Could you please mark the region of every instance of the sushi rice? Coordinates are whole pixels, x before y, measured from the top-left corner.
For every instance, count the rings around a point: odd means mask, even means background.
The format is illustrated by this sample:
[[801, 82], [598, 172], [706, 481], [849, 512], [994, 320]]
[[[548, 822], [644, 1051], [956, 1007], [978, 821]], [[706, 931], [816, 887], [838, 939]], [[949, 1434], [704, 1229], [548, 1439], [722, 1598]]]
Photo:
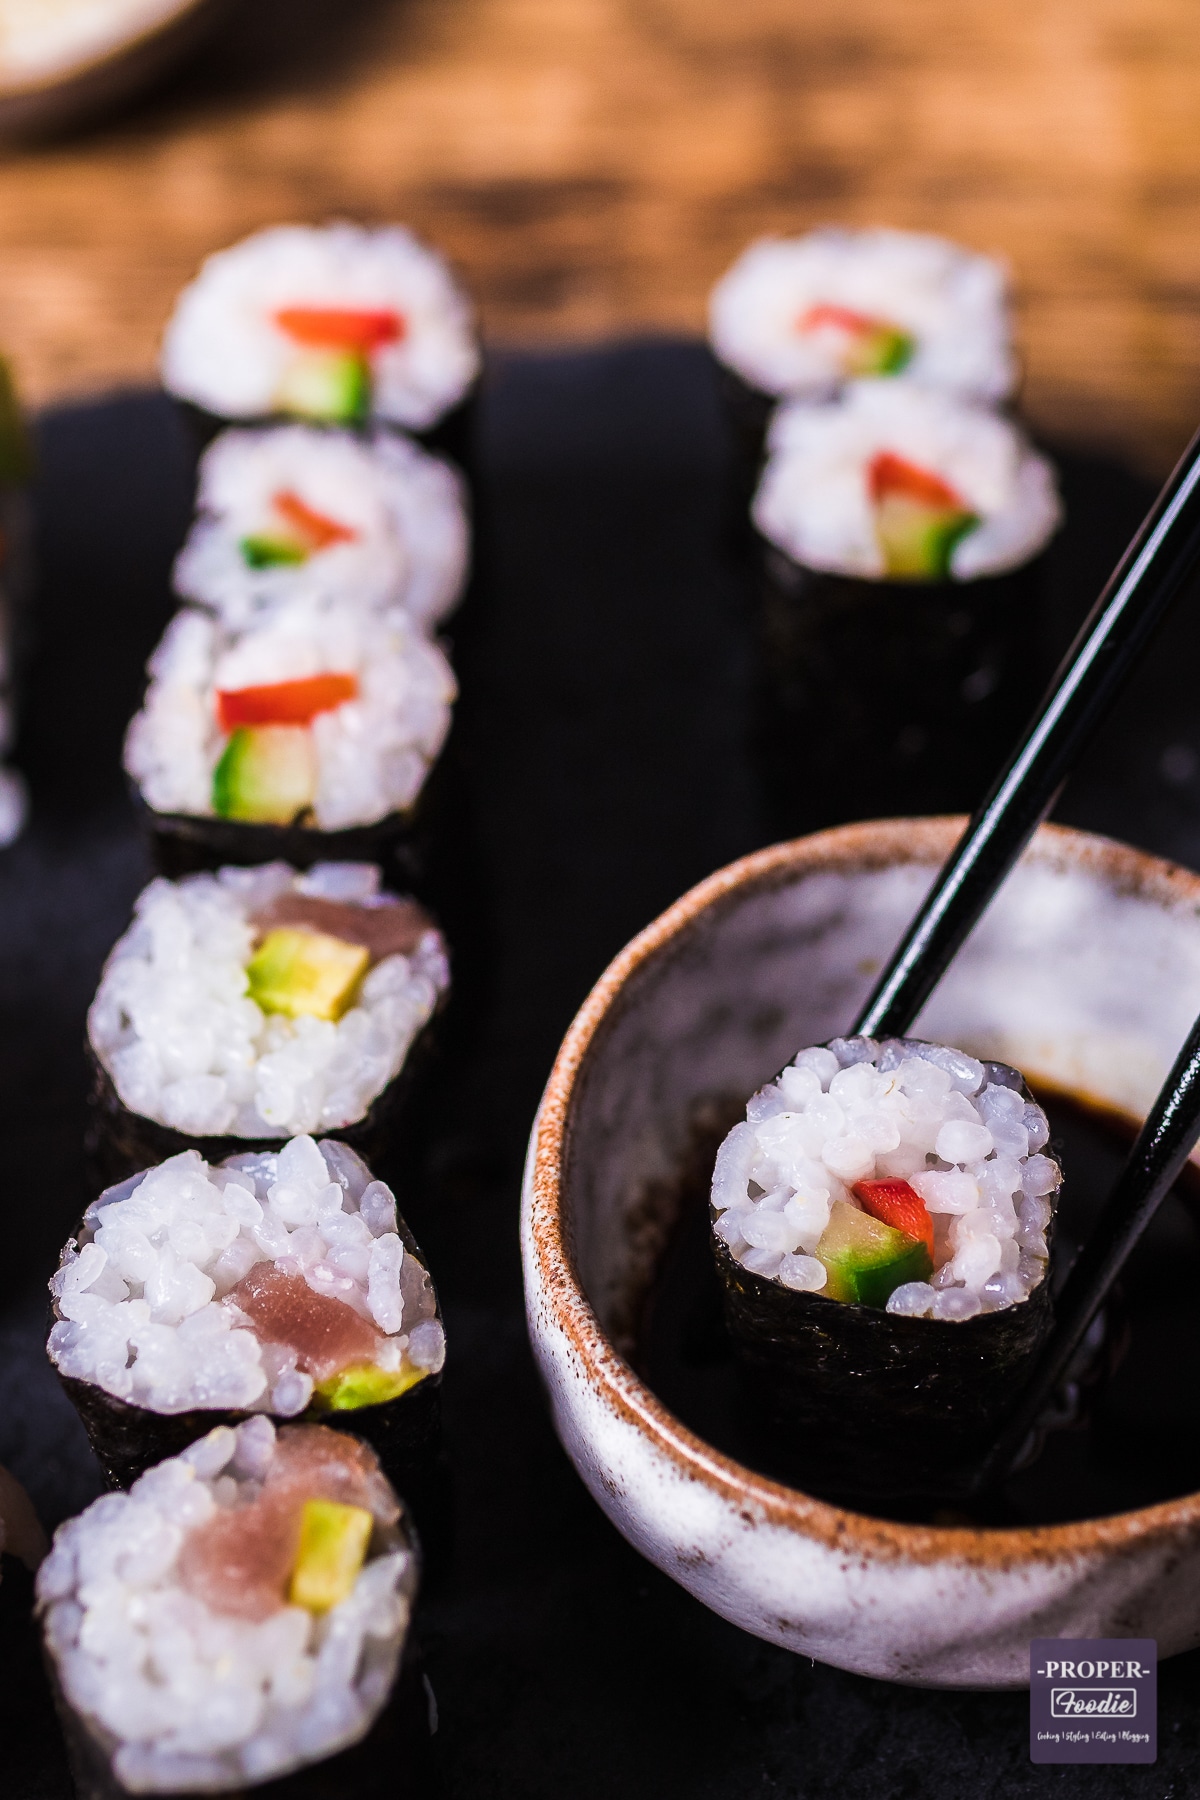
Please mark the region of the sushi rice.
[[259, 1411], [295, 1418], [350, 1368], [381, 1372], [387, 1388], [401, 1393], [444, 1365], [445, 1338], [428, 1272], [400, 1240], [394, 1195], [345, 1144], [298, 1135], [277, 1154], [244, 1153], [212, 1167], [192, 1149], [103, 1193], [88, 1209], [78, 1238], [70, 1240], [50, 1287], [57, 1314], [48, 1342], [49, 1357], [64, 1377], [94, 1384], [118, 1399], [162, 1415], [206, 1410]]
[[824, 396], [857, 375], [904, 376], [968, 397], [995, 402], [1010, 394], [1017, 373], [1010, 343], [1005, 270], [1000, 263], [935, 236], [888, 229], [852, 230], [830, 226], [796, 239], [763, 238], [751, 244], [714, 288], [710, 304], [710, 337], [716, 356], [753, 387], [773, 396]]
[[1062, 510], [1052, 467], [1005, 418], [912, 381], [871, 380], [854, 383], [837, 399], [822, 403], [795, 401], [780, 406], [769, 431], [769, 457], [751, 510], [759, 531], [797, 563], [818, 570], [875, 579], [887, 578], [889, 567], [873, 485], [879, 471], [894, 468], [939, 491], [961, 520], [945, 572], [955, 580], [969, 580], [1019, 567], [1043, 548], [1061, 521]]
[[265, 229], [207, 259], [196, 278], [182, 293], [166, 330], [161, 370], [167, 391], [221, 418], [250, 419], [281, 413], [354, 424], [371, 417], [418, 431], [429, 428], [465, 396], [481, 364], [468, 303], [442, 258], [402, 228], [366, 229], [342, 222], [319, 227], [281, 226]]
[[[142, 709], [131, 722], [125, 743], [125, 766], [149, 807], [156, 812], [308, 823], [322, 832], [369, 824], [412, 807], [447, 734], [456, 685], [444, 653], [398, 606], [377, 610], [311, 596], [281, 604], [242, 630], [195, 606], [183, 607], [171, 622], [148, 664], [149, 683]], [[306, 721], [286, 725], [288, 765], [283, 811], [217, 811], [222, 802], [217, 777], [234, 731], [223, 727], [219, 694], [287, 687], [331, 675], [341, 677], [335, 703], [316, 710]]]
[[[289, 1427], [277, 1433], [268, 1418], [256, 1417], [234, 1429], [223, 1425], [143, 1474], [128, 1493], [108, 1493], [58, 1530], [36, 1583], [45, 1641], [74, 1729], [83, 1732], [123, 1789], [131, 1793], [214, 1793], [240, 1791], [336, 1753], [363, 1738], [385, 1706], [396, 1677], [416, 1591], [417, 1565], [394, 1494], [365, 1445], [322, 1427]], [[355, 1509], [370, 1533], [366, 1554], [345, 1596], [323, 1611], [295, 1583], [308, 1507], [315, 1503]]]
[[450, 984], [445, 944], [431, 924], [409, 954], [389, 954], [369, 967], [348, 1008], [337, 1019], [264, 1010], [250, 996], [249, 964], [258, 935], [256, 919], [284, 899], [342, 902], [372, 910], [385, 903], [376, 866], [363, 864], [317, 864], [306, 875], [275, 863], [151, 882], [136, 901], [134, 922], [111, 951], [88, 1016], [88, 1040], [127, 1109], [191, 1136], [277, 1138], [311, 1130], [335, 1130], [358, 1121], [401, 1068], [410, 1047]]
[[890, 1294], [887, 1312], [956, 1321], [1018, 1305], [1045, 1279], [1048, 1253], [1046, 1235], [1062, 1173], [1053, 1157], [1042, 1153], [1050, 1135], [1045, 1113], [1014, 1089], [991, 1079], [988, 1066], [962, 1052], [942, 1046], [853, 1038], [807, 1048], [748, 1104], [746, 1121], [734, 1127], [719, 1151], [711, 1187], [715, 1232], [741, 1266], [788, 1289], [816, 1293], [826, 1286], [827, 1270], [818, 1253], [836, 1201], [859, 1207], [852, 1188], [857, 1182], [896, 1179], [907, 1183], [922, 1200], [934, 1224], [934, 1268], [929, 1280], [904, 1282]]
[[463, 480], [451, 466], [392, 433], [377, 433], [367, 442], [349, 433], [293, 425], [259, 431], [235, 429], [224, 432], [209, 447], [200, 462], [197, 501], [199, 515], [175, 564], [174, 583], [180, 595], [215, 611], [229, 628], [242, 629], [264, 611], [293, 600], [343, 599], [374, 609], [397, 603], [413, 621], [429, 627], [443, 618], [461, 596], [470, 552]]

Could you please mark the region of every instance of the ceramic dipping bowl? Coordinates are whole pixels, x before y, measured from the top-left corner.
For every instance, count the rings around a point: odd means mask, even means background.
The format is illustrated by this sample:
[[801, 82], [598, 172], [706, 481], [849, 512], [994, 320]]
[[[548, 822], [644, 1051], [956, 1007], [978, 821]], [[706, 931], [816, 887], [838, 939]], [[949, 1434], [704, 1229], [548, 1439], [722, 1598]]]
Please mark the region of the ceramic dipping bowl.
[[33, 39], [8, 45], [0, 38], [0, 140], [35, 138], [76, 127], [114, 108], [164, 74], [187, 54], [232, 10], [233, 0], [124, 0], [124, 4], [109, 7], [107, 17], [95, 9], [59, 7], [49, 15], [48, 28]]
[[[561, 1442], [596, 1500], [630, 1543], [709, 1607], [758, 1637], [855, 1672], [912, 1684], [951, 1687], [1026, 1686], [1031, 1637], [1155, 1637], [1162, 1657], [1200, 1644], [1200, 1494], [1118, 1515], [1038, 1528], [980, 1529], [901, 1524], [844, 1511], [764, 1477], [704, 1442], [669, 1412], [627, 1361], [634, 1323], [671, 1224], [663, 1212], [706, 1106], [743, 1101], [803, 1047], [843, 1033], [964, 824], [953, 818], [853, 825], [766, 849], [719, 871], [676, 903], [618, 955], [582, 1007], [560, 1050], [532, 1132], [523, 1196], [522, 1235], [529, 1329]], [[1031, 1079], [1127, 1115], [1143, 1116], [1200, 1007], [1200, 877], [1100, 837], [1045, 826], [917, 1022], [914, 1033], [1016, 1065]]]

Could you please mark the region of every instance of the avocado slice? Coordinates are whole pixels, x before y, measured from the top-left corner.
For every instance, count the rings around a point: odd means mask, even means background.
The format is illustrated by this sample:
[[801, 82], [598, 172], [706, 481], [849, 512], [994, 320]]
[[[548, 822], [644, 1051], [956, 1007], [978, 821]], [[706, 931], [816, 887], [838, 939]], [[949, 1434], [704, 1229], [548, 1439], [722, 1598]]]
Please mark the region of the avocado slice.
[[844, 361], [844, 372], [851, 377], [872, 376], [890, 376], [900, 373], [911, 360], [915, 350], [915, 339], [902, 329], [884, 322], [877, 322], [849, 345]]
[[370, 961], [369, 949], [320, 932], [300, 928], [280, 927], [268, 932], [247, 966], [250, 996], [263, 1011], [293, 1017], [308, 1015], [332, 1021], [339, 1019], [351, 1003]]
[[364, 1562], [374, 1524], [370, 1510], [329, 1500], [311, 1499], [305, 1502], [301, 1517], [299, 1550], [289, 1586], [289, 1602], [316, 1614], [325, 1613], [349, 1597]]
[[875, 531], [884, 558], [886, 574], [890, 579], [927, 580], [945, 579], [949, 576], [951, 556], [958, 542], [980, 523], [977, 515], [960, 508], [934, 506], [915, 497], [899, 492], [891, 492], [877, 500], [875, 508]]
[[318, 349], [303, 350], [289, 365], [275, 395], [275, 402], [280, 411], [303, 417], [344, 424], [361, 423], [368, 417], [371, 398], [371, 372], [367, 357], [357, 349]]
[[831, 1210], [830, 1221], [814, 1252], [827, 1270], [827, 1282], [823, 1292], [828, 1298], [883, 1308], [894, 1289], [907, 1282], [927, 1279], [932, 1271], [932, 1262], [925, 1244], [842, 1201], [836, 1201]]
[[310, 553], [306, 547], [299, 543], [281, 536], [264, 533], [248, 535], [239, 540], [239, 547], [244, 562], [249, 568], [257, 570], [280, 566], [296, 566], [304, 564], [308, 559]]
[[316, 1386], [315, 1393], [320, 1404], [329, 1410], [344, 1411], [383, 1403], [399, 1397], [424, 1379], [426, 1371], [406, 1362], [399, 1370], [391, 1372], [380, 1369], [373, 1364], [361, 1364], [349, 1366]]
[[247, 726], [234, 729], [213, 774], [212, 808], [219, 817], [267, 823], [290, 824], [313, 803], [316, 781], [315, 753], [309, 728], [302, 726]]

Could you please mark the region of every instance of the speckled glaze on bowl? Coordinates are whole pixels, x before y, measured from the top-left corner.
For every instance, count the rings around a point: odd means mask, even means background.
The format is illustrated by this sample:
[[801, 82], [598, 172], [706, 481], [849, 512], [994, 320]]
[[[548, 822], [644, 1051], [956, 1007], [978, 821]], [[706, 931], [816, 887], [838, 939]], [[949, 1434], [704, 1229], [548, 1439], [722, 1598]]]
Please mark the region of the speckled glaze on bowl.
[[[668, 1412], [620, 1353], [664, 1235], [654, 1197], [670, 1188], [698, 1111], [715, 1098], [748, 1095], [803, 1046], [843, 1032], [962, 827], [961, 819], [918, 819], [854, 825], [764, 850], [720, 871], [682, 898], [627, 947], [599, 980], [564, 1040], [534, 1125], [524, 1182], [522, 1237], [529, 1329], [560, 1439], [595, 1499], [635, 1548], [714, 1610], [759, 1637], [852, 1671], [917, 1685], [1012, 1688], [1026, 1685], [1031, 1637], [1154, 1636], [1162, 1657], [1200, 1644], [1200, 1495], [1101, 1519], [1033, 1529], [945, 1529], [892, 1523], [837, 1509], [759, 1475], [705, 1444]], [[1127, 1114], [1143, 1114], [1200, 1007], [1200, 877], [1096, 836], [1045, 826], [919, 1020], [913, 1034], [955, 1043]]]

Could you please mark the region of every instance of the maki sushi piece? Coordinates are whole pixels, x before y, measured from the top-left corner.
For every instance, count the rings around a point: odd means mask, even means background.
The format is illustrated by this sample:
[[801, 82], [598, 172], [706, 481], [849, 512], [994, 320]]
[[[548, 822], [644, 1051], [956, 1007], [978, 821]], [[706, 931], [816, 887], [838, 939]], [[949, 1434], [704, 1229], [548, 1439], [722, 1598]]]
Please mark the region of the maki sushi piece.
[[367, 441], [348, 433], [293, 425], [258, 431], [234, 429], [218, 436], [201, 458], [197, 497], [198, 517], [176, 562], [173, 581], [181, 596], [215, 612], [230, 629], [241, 629], [274, 608], [296, 600], [341, 600], [380, 610], [394, 604], [419, 626], [432, 627], [454, 607], [464, 587], [469, 557], [469, 530], [463, 481], [450, 465], [397, 436], [378, 432]]
[[241, 629], [197, 606], [178, 611], [149, 661], [147, 694], [126, 735], [125, 766], [148, 813], [159, 865], [167, 873], [283, 857], [300, 866], [332, 858], [381, 860], [396, 877], [411, 880], [421, 872], [419, 804], [428, 773], [447, 735], [457, 685], [443, 651], [397, 606], [377, 610], [310, 594], [277, 606]]
[[[32, 471], [32, 456], [11, 373], [6, 360], [0, 356], [0, 759], [11, 749], [16, 731], [18, 704], [18, 673], [26, 648], [26, 618], [32, 582], [32, 525], [28, 486]], [[28, 795], [22, 775], [0, 762], [0, 849], [14, 841], [23, 829], [28, 810]]]
[[151, 882], [136, 903], [133, 923], [110, 954], [88, 1016], [88, 1042], [95, 1078], [89, 1147], [101, 1179], [119, 1180], [192, 1146], [214, 1161], [238, 1149], [274, 1149], [299, 1133], [335, 1133], [375, 1159], [387, 1149], [412, 1080], [422, 1040], [449, 990], [449, 970], [442, 935], [419, 904], [383, 891], [377, 866], [328, 863], [301, 874], [283, 863]]
[[763, 689], [759, 721], [765, 778], [781, 832], [803, 832], [864, 817], [972, 810], [1036, 701], [1043, 677], [1039, 653], [1043, 549], [1062, 519], [1053, 468], [1007, 419], [910, 381], [862, 381], [831, 402], [788, 402], [771, 427], [770, 455], [752, 507], [761, 547]]
[[418, 1554], [404, 1512], [368, 1447], [319, 1426], [276, 1428], [259, 1416], [236, 1427], [221, 1426], [145, 1472], [130, 1493], [104, 1496], [59, 1529], [36, 1582], [46, 1652], [79, 1800], [109, 1800], [124, 1794], [239, 1793], [278, 1780], [270, 1792], [301, 1796], [412, 1792], [402, 1772], [420, 1743], [405, 1743], [402, 1673], [418, 1579]]
[[857, 230], [828, 226], [796, 239], [763, 238], [750, 245], [715, 287], [710, 302], [710, 338], [717, 357], [757, 391], [772, 397], [825, 396], [851, 378], [903, 375], [966, 396], [993, 402], [1007, 397], [1017, 373], [1010, 342], [1006, 273], [1001, 263], [936, 236], [884, 228]]
[[367, 229], [340, 221], [319, 227], [281, 225], [261, 231], [207, 259], [193, 282], [182, 293], [165, 332], [161, 375], [168, 391], [216, 420], [253, 420], [286, 415], [325, 424], [362, 426], [374, 420], [442, 438], [478, 378], [480, 360], [469, 303], [441, 257], [403, 228]]
[[1005, 270], [1000, 263], [937, 236], [882, 228], [859, 230], [828, 226], [795, 239], [767, 237], [751, 243], [717, 284], [710, 298], [710, 343], [725, 375], [725, 389], [747, 466], [754, 471], [761, 462], [765, 435], [773, 403], [782, 398], [827, 398], [853, 379], [905, 376], [953, 394], [991, 403], [1004, 399], [1016, 383]]
[[101, 1194], [89, 1207], [50, 1284], [54, 1316], [47, 1348], [111, 1485], [126, 1486], [158, 1458], [179, 1451], [200, 1433], [251, 1414], [328, 1423], [370, 1442], [402, 1492], [421, 1480], [436, 1451], [445, 1338], [432, 1282], [389, 1188], [344, 1144], [300, 1135], [277, 1153], [244, 1153], [210, 1165], [195, 1151], [185, 1152]]
[[1048, 1122], [1015, 1069], [917, 1040], [849, 1038], [807, 1048], [752, 1100], [718, 1152], [712, 1183], [711, 1236], [730, 1335], [775, 1462], [814, 1491], [835, 1499], [871, 1501], [937, 1497], [987, 1446], [1028, 1374], [1053, 1322], [1049, 1264], [1054, 1207], [1062, 1171], [1047, 1150]]

